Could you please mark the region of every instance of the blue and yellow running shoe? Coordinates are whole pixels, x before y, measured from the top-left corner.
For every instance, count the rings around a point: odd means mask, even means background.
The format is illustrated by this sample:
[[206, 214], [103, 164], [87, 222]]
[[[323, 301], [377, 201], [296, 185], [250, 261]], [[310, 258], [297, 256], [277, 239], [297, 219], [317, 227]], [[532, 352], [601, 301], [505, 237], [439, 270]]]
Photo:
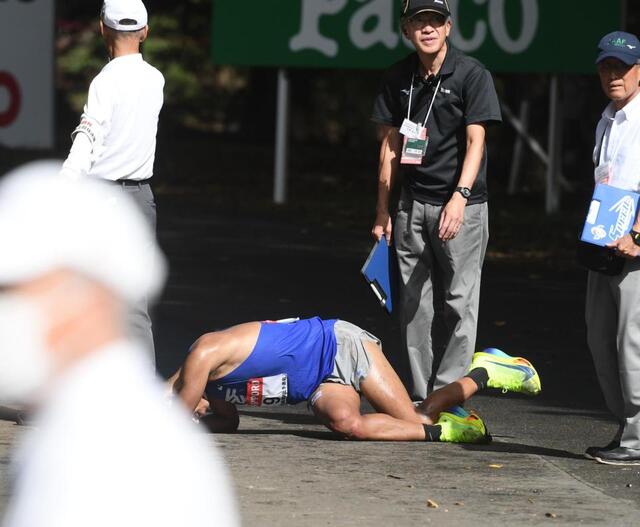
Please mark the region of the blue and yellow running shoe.
[[462, 407], [456, 406], [441, 413], [436, 424], [441, 426], [440, 442], [468, 443], [486, 443], [490, 441], [491, 437], [488, 433], [484, 423], [480, 417], [473, 412], [468, 412]]
[[508, 391], [530, 395], [536, 395], [540, 393], [541, 389], [541, 382], [538, 374], [532, 364], [524, 358], [512, 357], [498, 349], [494, 348], [488, 348], [480, 352], [475, 353], [470, 367], [470, 371], [476, 368], [482, 368], [486, 369], [489, 378], [487, 387], [500, 389], [504, 392]]

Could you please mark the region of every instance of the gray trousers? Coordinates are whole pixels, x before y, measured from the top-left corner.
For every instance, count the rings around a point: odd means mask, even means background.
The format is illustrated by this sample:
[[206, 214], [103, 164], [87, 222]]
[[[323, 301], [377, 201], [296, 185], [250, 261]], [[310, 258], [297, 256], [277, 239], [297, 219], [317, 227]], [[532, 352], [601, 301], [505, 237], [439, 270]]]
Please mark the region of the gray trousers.
[[394, 240], [398, 258], [400, 279], [400, 322], [403, 344], [406, 350], [410, 379], [405, 383], [413, 400], [422, 400], [431, 392], [467, 374], [475, 347], [479, 302], [481, 271], [488, 241], [488, 207], [486, 203], [466, 206], [464, 222], [456, 238], [444, 243], [438, 237], [439, 223], [442, 207], [424, 204], [402, 196], [394, 227]]
[[625, 268], [621, 274], [613, 277], [589, 271], [586, 300], [587, 340], [593, 359], [598, 378], [607, 406], [620, 423], [620, 429], [615, 439], [620, 439], [621, 446], [633, 449], [640, 449], [640, 258], [625, 262]]
[[[141, 341], [148, 353], [149, 358], [155, 368], [155, 350], [151, 316], [149, 312], [149, 302], [147, 298], [141, 298], [130, 310], [128, 318], [129, 330], [132, 336]], [[118, 186], [133, 199], [154, 233], [156, 232], [156, 206], [154, 196], [150, 185], [148, 184], [125, 186], [119, 184]]]

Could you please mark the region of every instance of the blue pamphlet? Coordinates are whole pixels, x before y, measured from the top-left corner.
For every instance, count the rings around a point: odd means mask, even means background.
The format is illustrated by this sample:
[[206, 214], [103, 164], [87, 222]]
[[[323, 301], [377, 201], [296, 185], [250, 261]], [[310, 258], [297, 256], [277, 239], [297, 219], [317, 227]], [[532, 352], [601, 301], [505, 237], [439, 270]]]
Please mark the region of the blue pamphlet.
[[388, 246], [386, 239], [383, 236], [380, 241], [375, 244], [361, 270], [361, 272], [371, 287], [379, 301], [381, 306], [391, 313], [393, 308], [393, 293], [395, 288], [396, 270], [396, 261], [394, 248]]
[[621, 189], [603, 184], [598, 184], [595, 189], [582, 234], [581, 240], [595, 245], [604, 246], [622, 237], [630, 231], [636, 219], [640, 195], [636, 192]]

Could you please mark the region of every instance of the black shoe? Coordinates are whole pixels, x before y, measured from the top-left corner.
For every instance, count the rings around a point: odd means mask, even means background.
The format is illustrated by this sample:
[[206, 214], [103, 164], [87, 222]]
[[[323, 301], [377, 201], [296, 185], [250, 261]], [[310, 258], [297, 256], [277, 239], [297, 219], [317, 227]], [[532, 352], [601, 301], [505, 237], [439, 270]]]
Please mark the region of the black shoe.
[[640, 450], [636, 449], [631, 449], [623, 447], [619, 447], [614, 449], [606, 451], [599, 451], [595, 457], [595, 460], [600, 463], [612, 465], [640, 465]]
[[584, 453], [584, 457], [588, 459], [595, 460], [597, 456], [601, 452], [606, 452], [617, 448], [621, 445], [618, 440], [612, 440], [610, 443], [603, 447], [599, 447], [595, 446], [588, 447]]

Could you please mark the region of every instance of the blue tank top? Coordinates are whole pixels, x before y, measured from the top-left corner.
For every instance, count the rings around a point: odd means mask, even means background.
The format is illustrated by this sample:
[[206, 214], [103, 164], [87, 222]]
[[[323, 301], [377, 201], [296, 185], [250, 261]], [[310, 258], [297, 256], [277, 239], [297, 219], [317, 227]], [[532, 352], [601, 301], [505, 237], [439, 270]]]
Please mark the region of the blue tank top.
[[294, 404], [307, 400], [314, 391], [333, 370], [337, 346], [334, 330], [335, 320], [323, 320], [318, 317], [287, 323], [262, 323], [256, 345], [251, 353], [240, 366], [222, 378], [207, 384], [206, 393], [211, 398], [224, 400], [232, 403], [258, 406], [263, 405]]

